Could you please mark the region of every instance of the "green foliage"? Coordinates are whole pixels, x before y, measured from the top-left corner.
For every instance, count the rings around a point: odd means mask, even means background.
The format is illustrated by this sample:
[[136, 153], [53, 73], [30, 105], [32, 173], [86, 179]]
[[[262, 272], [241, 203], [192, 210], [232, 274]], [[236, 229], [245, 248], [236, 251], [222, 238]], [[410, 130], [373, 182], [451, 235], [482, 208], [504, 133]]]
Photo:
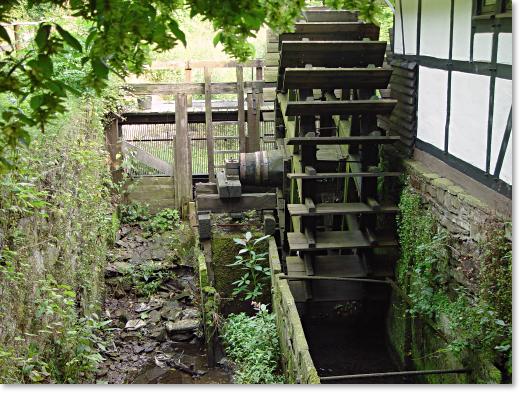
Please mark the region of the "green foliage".
[[[17, 170], [2, 174], [0, 180], [0, 321], [0, 380], [11, 383], [36, 381], [61, 383], [91, 381], [94, 366], [98, 359], [96, 341], [90, 336], [96, 333], [97, 317], [92, 313], [99, 309], [103, 287], [103, 278], [107, 246], [114, 233], [110, 175], [107, 168], [101, 116], [106, 110], [106, 102], [101, 99], [89, 99], [82, 101], [74, 99], [68, 103], [70, 112], [57, 118], [56, 122], [48, 128], [45, 137], [36, 136], [30, 148], [20, 148], [20, 153], [15, 159]], [[60, 323], [68, 327], [66, 332], [59, 328]], [[59, 277], [59, 286], [51, 279]], [[46, 321], [53, 322], [49, 330]]]
[[[7, 23], [22, 17], [43, 19], [32, 38], [32, 46], [16, 51], [5, 27], [0, 27], [0, 42], [8, 45], [9, 49], [0, 53], [0, 91], [4, 92], [8, 100], [0, 112], [0, 169], [11, 168], [13, 164], [9, 156], [21, 145], [28, 145], [32, 139], [31, 134], [37, 127], [43, 132], [57, 115], [65, 112], [69, 93], [79, 95], [85, 90], [93, 90], [99, 94], [106, 87], [111, 72], [123, 78], [131, 73], [140, 74], [150, 59], [150, 51], [167, 51], [179, 44], [186, 45], [185, 33], [181, 30], [179, 21], [187, 11], [192, 19], [198, 16], [210, 21], [217, 32], [213, 45], [222, 44], [225, 52], [245, 61], [254, 54], [254, 48], [246, 39], [254, 36], [264, 24], [276, 30], [289, 30], [304, 5], [304, 0], [222, 0], [217, 7], [213, 0], [111, 0], [109, 5], [105, 1], [76, 0], [10, 0], [0, 2], [0, 22]], [[64, 69], [78, 72], [76, 83], [72, 83]], [[70, 16], [81, 23], [71, 26]]]
[[258, 304], [258, 313], [250, 318], [244, 313], [230, 315], [224, 323], [222, 337], [227, 356], [238, 366], [234, 376], [237, 383], [244, 384], [262, 384], [285, 383], [282, 375], [278, 373], [278, 364], [280, 356], [280, 352], [275, 321], [275, 315], [268, 312], [266, 305]]
[[180, 226], [181, 224], [179, 213], [176, 209], [167, 208], [162, 210], [152, 217], [144, 226], [144, 230], [149, 233], [154, 233], [161, 234], [170, 231], [172, 231]]
[[[448, 248], [449, 238], [447, 233], [437, 229], [435, 218], [423, 207], [420, 196], [405, 188], [400, 201], [399, 234], [401, 246], [401, 258], [398, 265], [398, 279], [402, 288], [406, 289], [413, 304], [409, 311], [414, 315], [427, 316], [436, 320], [447, 320], [451, 333], [451, 341], [443, 351], [451, 351], [460, 356], [466, 351], [473, 351], [482, 361], [491, 360], [511, 375], [512, 329], [511, 325], [512, 253], [511, 242], [505, 238], [504, 226], [490, 225], [486, 232], [486, 239], [481, 243], [482, 254], [481, 269], [479, 277], [479, 292], [475, 294], [461, 286], [450, 287], [448, 268], [449, 256]], [[451, 293], [457, 293], [452, 298]]]
[[100, 352], [106, 350], [105, 343], [99, 335], [111, 321], [100, 321], [96, 314], [83, 317], [78, 316], [76, 305], [76, 294], [70, 286], [57, 284], [53, 277], [39, 281], [36, 303], [36, 320], [32, 322], [34, 333], [26, 332], [14, 338], [14, 344], [8, 347], [0, 348], [0, 383], [74, 383], [92, 379], [98, 365], [103, 359]]
[[124, 273], [128, 277], [130, 277], [133, 288], [138, 295], [148, 297], [158, 292], [159, 288], [166, 280], [172, 276], [162, 264], [151, 261], [134, 266]]
[[270, 278], [270, 268], [265, 265], [267, 253], [256, 253], [255, 249], [256, 245], [268, 239], [269, 235], [264, 236], [253, 240], [251, 232], [247, 232], [244, 239], [237, 238], [233, 239], [235, 243], [243, 247], [235, 258], [235, 262], [227, 265], [232, 267], [239, 266], [242, 270], [246, 271], [239, 280], [232, 282], [236, 286], [232, 294], [234, 296], [244, 294], [244, 300], [255, 300], [263, 294], [263, 290]]
[[146, 221], [150, 219], [150, 214], [148, 206], [144, 204], [137, 202], [133, 202], [129, 204], [123, 204], [119, 206], [120, 220], [122, 224], [132, 224]]
[[354, 10], [358, 11], [359, 15], [359, 19], [365, 22], [372, 23], [378, 25], [380, 20], [382, 20], [383, 10], [386, 6], [384, 5], [382, 0], [325, 0], [324, 4], [335, 9], [339, 9]]

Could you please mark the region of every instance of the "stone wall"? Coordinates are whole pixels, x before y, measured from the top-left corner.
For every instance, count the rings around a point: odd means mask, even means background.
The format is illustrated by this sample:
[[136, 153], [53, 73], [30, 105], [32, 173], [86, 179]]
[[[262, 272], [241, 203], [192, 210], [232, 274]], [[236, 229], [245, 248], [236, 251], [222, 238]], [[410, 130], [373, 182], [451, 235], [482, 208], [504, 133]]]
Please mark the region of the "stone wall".
[[[486, 243], [494, 228], [502, 232], [509, 245], [511, 238], [511, 217], [507, 215], [508, 209], [501, 212], [488, 202], [474, 196], [458, 184], [436, 172], [425, 164], [416, 160], [405, 160], [404, 166], [407, 177], [404, 187], [412, 193], [420, 197], [422, 205], [422, 213], [431, 214], [439, 231], [446, 233], [447, 262], [442, 263], [445, 277], [441, 286], [425, 289], [433, 292], [442, 290], [445, 306], [431, 316], [423, 316], [419, 313], [413, 314], [409, 312], [412, 308], [412, 298], [408, 302], [402, 294], [409, 294], [408, 282], [400, 284], [402, 290], [393, 292], [388, 322], [388, 331], [391, 345], [400, 358], [399, 362], [403, 368], [420, 370], [439, 369], [470, 368], [472, 373], [462, 374], [428, 375], [420, 380], [429, 383], [499, 383], [510, 379], [506, 374], [506, 365], [498, 360], [498, 354], [493, 349], [480, 346], [480, 335], [478, 339], [479, 344], [473, 347], [464, 347], [458, 352], [449, 350], [449, 344], [461, 338], [469, 339], [459, 326], [455, 326], [452, 312], [459, 294], [466, 294], [466, 299], [470, 301], [468, 312], [460, 310], [463, 316], [480, 316], [471, 314], [471, 310], [481, 303], [472, 304], [477, 300], [481, 300], [483, 288], [484, 255], [492, 252]], [[409, 274], [413, 280], [423, 273], [411, 272], [411, 267]], [[494, 263], [501, 266], [502, 260]], [[402, 268], [399, 261], [398, 271]], [[484, 335], [488, 333], [486, 328]]]
[[272, 298], [273, 310], [276, 316], [276, 322], [281, 349], [283, 369], [288, 383], [313, 384], [319, 384], [320, 380], [311, 357], [305, 335], [302, 327], [300, 318], [291, 292], [287, 280], [281, 278], [282, 272], [276, 244], [272, 236], [269, 242], [269, 258], [272, 275]]
[[480, 269], [481, 253], [480, 242], [484, 240], [487, 232], [492, 224], [505, 226], [506, 236], [511, 240], [511, 218], [490, 207], [487, 203], [471, 195], [460, 186], [445, 177], [431, 171], [423, 164], [414, 160], [409, 160], [404, 162], [408, 177], [407, 185], [420, 194], [427, 207], [431, 210], [440, 226], [449, 232], [452, 244], [450, 261], [452, 265], [450, 273], [456, 282], [476, 291], [477, 277]]

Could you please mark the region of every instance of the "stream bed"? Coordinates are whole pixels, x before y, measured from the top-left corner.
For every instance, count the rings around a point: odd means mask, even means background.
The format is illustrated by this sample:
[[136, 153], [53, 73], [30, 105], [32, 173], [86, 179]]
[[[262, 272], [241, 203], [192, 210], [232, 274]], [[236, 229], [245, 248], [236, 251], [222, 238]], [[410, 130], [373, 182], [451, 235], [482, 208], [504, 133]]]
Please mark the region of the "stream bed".
[[158, 234], [145, 233], [140, 226], [126, 224], [120, 229], [115, 246], [109, 255], [106, 273], [106, 296], [103, 308], [103, 319], [111, 321], [104, 335], [106, 351], [102, 353], [104, 360], [99, 366], [97, 373], [97, 383], [119, 384], [124, 383], [147, 384], [202, 384], [231, 383], [232, 372], [225, 367], [208, 368], [199, 305], [198, 277], [193, 268], [194, 259], [190, 244], [191, 240], [189, 232], [179, 229]]

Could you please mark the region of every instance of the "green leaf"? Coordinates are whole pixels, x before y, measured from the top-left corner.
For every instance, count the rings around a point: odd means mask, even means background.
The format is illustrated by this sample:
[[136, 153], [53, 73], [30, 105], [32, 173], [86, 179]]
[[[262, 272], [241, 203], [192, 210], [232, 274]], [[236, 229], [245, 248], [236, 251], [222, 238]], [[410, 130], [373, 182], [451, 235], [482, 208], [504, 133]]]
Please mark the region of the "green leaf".
[[264, 236], [259, 238], [254, 241], [254, 245], [256, 245], [260, 242], [264, 241], [270, 237], [270, 235], [266, 235]]
[[12, 46], [11, 38], [10, 37], [6, 29], [1, 25], [0, 26], [0, 39], [2, 39], [8, 43]]
[[252, 239], [252, 234], [251, 232], [247, 232], [245, 235], [245, 238], [247, 242], [250, 241], [251, 237]]
[[93, 69], [94, 74], [99, 78], [102, 79], [107, 79], [108, 77], [109, 71], [109, 67], [98, 57], [96, 57], [91, 60], [91, 64]]
[[185, 34], [179, 27], [178, 23], [174, 20], [172, 20], [170, 26], [171, 29], [175, 36], [182, 42], [185, 47], [187, 46], [187, 43]]
[[51, 30], [51, 26], [47, 24], [43, 23], [39, 25], [39, 27], [35, 37], [35, 42], [40, 50], [42, 50], [46, 45], [48, 41], [50, 34]]
[[218, 32], [214, 38], [213, 41], [213, 45], [216, 46], [217, 46], [220, 41], [221, 43], [221, 41], [223, 34], [222, 32]]
[[82, 52], [83, 50], [81, 43], [73, 36], [67, 31], [57, 24], [55, 24], [56, 28], [66, 43], [79, 52]]

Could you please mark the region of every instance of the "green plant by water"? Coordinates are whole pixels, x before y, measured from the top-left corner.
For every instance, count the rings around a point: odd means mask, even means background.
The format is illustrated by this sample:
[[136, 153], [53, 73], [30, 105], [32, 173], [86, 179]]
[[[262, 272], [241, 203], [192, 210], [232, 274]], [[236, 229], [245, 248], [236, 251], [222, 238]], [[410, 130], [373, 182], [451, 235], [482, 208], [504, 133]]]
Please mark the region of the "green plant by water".
[[267, 253], [256, 253], [256, 245], [268, 239], [271, 235], [266, 235], [254, 240], [251, 232], [247, 232], [244, 238], [235, 238], [234, 242], [242, 247], [235, 258], [235, 262], [227, 265], [231, 267], [239, 267], [245, 272], [239, 280], [232, 282], [235, 286], [232, 294], [235, 296], [239, 295], [243, 295], [245, 300], [255, 300], [263, 294], [263, 290], [269, 281], [270, 275], [270, 268], [266, 266], [266, 259]]
[[221, 335], [227, 356], [236, 364], [234, 378], [237, 383], [244, 384], [263, 384], [284, 383], [284, 378], [279, 372], [279, 365], [280, 351], [274, 314], [269, 313], [267, 306], [262, 304], [253, 303], [257, 310], [255, 316], [248, 316], [244, 313], [230, 315], [225, 321]]

